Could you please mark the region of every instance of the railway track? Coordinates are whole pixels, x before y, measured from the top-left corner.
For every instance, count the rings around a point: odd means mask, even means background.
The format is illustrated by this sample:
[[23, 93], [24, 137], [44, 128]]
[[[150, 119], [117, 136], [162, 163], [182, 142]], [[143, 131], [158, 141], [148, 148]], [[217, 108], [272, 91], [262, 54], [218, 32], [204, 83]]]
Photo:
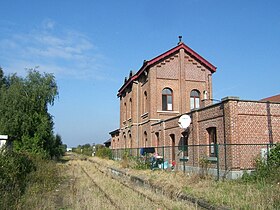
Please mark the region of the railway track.
[[[78, 167], [80, 172], [80, 176], [83, 179], [87, 179], [90, 184], [89, 188], [94, 188], [102, 198], [104, 203], [106, 203], [107, 207], [102, 207], [102, 209], [162, 209], [197, 209], [197, 207], [185, 202], [171, 200], [161, 194], [157, 194], [148, 189], [144, 189], [142, 188], [120, 180], [113, 177], [101, 170], [97, 164], [91, 161], [86, 159], [82, 160], [76, 160], [76, 172]], [[94, 207], [91, 209], [95, 209]]]
[[[125, 187], [130, 189], [136, 193], [140, 196], [141, 196], [146, 199], [147, 199], [152, 202], [160, 206], [163, 206], [165, 210], [166, 209], [171, 209], [169, 210], [173, 209], [167, 206], [162, 202], [155, 199], [150, 196], [149, 196], [144, 192], [140, 190], [134, 186], [128, 184], [123, 181], [118, 180], [120, 179], [116, 179], [112, 176], [109, 176], [113, 179], [116, 180], [122, 185]], [[95, 164], [94, 166], [96, 169], [97, 170], [102, 173], [106, 175], [107, 177], [108, 175], [103, 172], [105, 171], [100, 170]], [[89, 160], [91, 163], [96, 164], [96, 163], [92, 162], [94, 161]]]
[[117, 205], [106, 191], [101, 188], [87, 172], [82, 166], [81, 168], [82, 170], [90, 180], [95, 187], [98, 188], [99, 191], [104, 194], [104, 195], [113, 206], [117, 209], [121, 209], [121, 207]]
[[172, 209], [162, 204], [161, 204], [154, 199], [135, 189], [117, 180], [110, 177], [103, 173], [95, 167], [94, 168], [91, 162], [91, 166], [87, 166], [79, 164], [80, 169], [90, 181], [93, 187], [97, 188], [100, 193], [105, 197], [114, 209]]

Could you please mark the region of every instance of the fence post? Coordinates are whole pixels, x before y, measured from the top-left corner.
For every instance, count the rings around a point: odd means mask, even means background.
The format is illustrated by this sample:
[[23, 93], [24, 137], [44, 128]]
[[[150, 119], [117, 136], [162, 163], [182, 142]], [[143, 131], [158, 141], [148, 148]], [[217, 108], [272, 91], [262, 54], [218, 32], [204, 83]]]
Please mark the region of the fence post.
[[269, 148], [271, 148], [271, 144], [267, 144], [267, 149], [266, 158], [266, 162], [268, 159], [269, 153], [269, 151], [270, 153]]
[[164, 170], [164, 164], [165, 160], [164, 155], [164, 147], [163, 145], [162, 150], [163, 161], [162, 166], [162, 170]]
[[227, 165], [227, 143], [224, 143], [224, 154], [225, 152], [224, 159], [225, 169], [225, 173], [227, 173], [227, 168], [228, 170]]
[[219, 158], [219, 144], [215, 144], [216, 149], [217, 153], [217, 179], [219, 182], [220, 173]]
[[186, 159], [185, 161], [186, 156], [185, 155], [186, 151], [188, 151], [188, 146], [184, 145], [183, 148], [184, 146], [183, 151], [183, 171], [185, 175], [185, 163]]

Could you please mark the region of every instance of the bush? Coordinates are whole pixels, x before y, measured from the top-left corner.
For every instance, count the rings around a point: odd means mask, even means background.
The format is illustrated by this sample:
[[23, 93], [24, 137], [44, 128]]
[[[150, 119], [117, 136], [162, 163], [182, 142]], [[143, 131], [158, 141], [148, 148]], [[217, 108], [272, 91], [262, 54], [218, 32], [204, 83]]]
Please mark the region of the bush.
[[271, 149], [271, 151], [269, 153], [267, 162], [269, 167], [272, 168], [279, 168], [280, 166], [280, 143], [277, 143], [275, 147]]
[[90, 144], [86, 144], [84, 145], [80, 145], [76, 148], [72, 148], [72, 152], [74, 152], [78, 154], [84, 154], [82, 155], [92, 156], [93, 150], [92, 146]]
[[269, 152], [266, 160], [261, 159], [257, 159], [256, 162], [256, 171], [251, 175], [246, 174], [243, 176], [243, 180], [248, 181], [257, 181], [275, 183], [279, 183], [280, 181], [280, 175], [279, 177], [280, 171], [280, 143], [277, 143]]
[[108, 148], [103, 146], [104, 147], [99, 147], [96, 149], [96, 153], [95, 155], [101, 158], [102, 158], [112, 159], [112, 153], [111, 149]]
[[20, 196], [24, 193], [26, 186], [28, 174], [35, 170], [35, 166], [30, 156], [25, 153], [12, 151], [13, 150], [5, 150], [1, 149], [0, 152], [0, 193], [1, 197], [0, 202], [0, 209], [12, 209], [16, 204], [20, 198]]
[[123, 168], [130, 168], [140, 170], [145, 170], [150, 168], [151, 166], [151, 162], [149, 157], [148, 156], [148, 155], [137, 157], [131, 155], [131, 151], [129, 149], [125, 149], [125, 150], [122, 155], [121, 164]]
[[151, 165], [150, 160], [149, 161], [148, 157], [144, 156], [145, 157], [130, 157], [130, 164], [131, 168], [139, 170], [143, 170], [150, 169]]

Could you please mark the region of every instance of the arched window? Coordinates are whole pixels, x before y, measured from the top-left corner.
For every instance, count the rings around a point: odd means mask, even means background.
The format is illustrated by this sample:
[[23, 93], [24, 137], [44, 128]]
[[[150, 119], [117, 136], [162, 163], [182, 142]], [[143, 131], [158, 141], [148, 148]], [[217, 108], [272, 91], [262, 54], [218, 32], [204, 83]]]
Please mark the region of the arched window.
[[157, 132], [155, 133], [156, 139], [155, 146], [158, 147], [159, 147], [159, 132]]
[[190, 107], [191, 111], [193, 109], [199, 108], [200, 106], [200, 92], [197, 90], [192, 90], [190, 96]]
[[129, 114], [130, 114], [129, 118], [132, 118], [132, 99], [130, 97], [129, 104]]
[[132, 137], [131, 133], [129, 133], [129, 136], [130, 146], [128, 147], [132, 148]]
[[122, 121], [126, 121], [127, 119], [127, 107], [125, 102], [124, 105], [124, 113], [123, 111], [124, 120]]
[[143, 135], [144, 139], [143, 138], [144, 142], [144, 147], [147, 147], [147, 141], [148, 141], [147, 137], [147, 133], [148, 132], [144, 131], [144, 137]]
[[127, 145], [126, 142], [126, 135], [124, 131], [123, 133], [123, 141], [121, 147], [122, 145], [122, 149], [124, 147], [125, 149]]
[[144, 94], [143, 103], [143, 113], [149, 112], [148, 111], [147, 105], [148, 103], [147, 92], [145, 90]]
[[189, 135], [188, 132], [184, 131], [186, 132], [182, 132], [182, 135], [180, 139], [180, 146], [179, 148], [182, 152], [183, 150], [183, 155], [184, 157], [188, 157], [188, 139]]
[[216, 145], [217, 143], [217, 136], [216, 127], [209, 127], [211, 128], [207, 128], [209, 143], [209, 156], [212, 157], [217, 157], [217, 151], [218, 153]]
[[165, 111], [172, 111], [173, 109], [173, 93], [171, 89], [170, 88], [166, 88], [162, 90], [162, 110]]

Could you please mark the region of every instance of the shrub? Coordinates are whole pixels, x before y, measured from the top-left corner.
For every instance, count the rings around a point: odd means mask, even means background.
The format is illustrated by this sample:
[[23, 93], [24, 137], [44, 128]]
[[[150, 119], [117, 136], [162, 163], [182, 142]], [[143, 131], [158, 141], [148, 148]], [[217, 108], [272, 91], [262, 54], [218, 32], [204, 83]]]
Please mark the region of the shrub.
[[96, 149], [96, 156], [97, 156], [101, 158], [113, 159], [112, 158], [112, 152], [109, 148], [105, 147], [98, 147], [98, 149]]
[[93, 150], [92, 146], [90, 144], [87, 144], [83, 145], [78, 145], [78, 147], [76, 148], [72, 148], [72, 152], [74, 152], [78, 154], [84, 154], [82, 155], [92, 156]]
[[275, 168], [279, 168], [280, 166], [280, 143], [277, 143], [275, 147], [271, 149], [271, 151], [269, 153], [267, 162], [269, 167]]
[[280, 171], [280, 143], [278, 143], [269, 151], [268, 155], [267, 160], [259, 159], [256, 160], [256, 171], [251, 175], [246, 174], [243, 176], [243, 180], [248, 181], [255, 181], [268, 182], [279, 183], [280, 181], [280, 175], [279, 177]]
[[145, 170], [150, 168], [150, 163], [147, 157], [143, 156], [145, 157], [131, 157], [130, 160], [131, 168], [139, 170]]
[[1, 149], [0, 152], [0, 193], [1, 197], [0, 202], [0, 209], [5, 209], [9, 208], [13, 209], [16, 204], [20, 198], [20, 196], [24, 193], [26, 186], [28, 174], [35, 170], [35, 166], [30, 156], [25, 153], [12, 151], [13, 150], [5, 150]]
[[203, 157], [199, 160], [200, 168], [199, 172], [200, 178], [206, 178], [208, 175], [209, 168], [211, 163], [206, 157]]

